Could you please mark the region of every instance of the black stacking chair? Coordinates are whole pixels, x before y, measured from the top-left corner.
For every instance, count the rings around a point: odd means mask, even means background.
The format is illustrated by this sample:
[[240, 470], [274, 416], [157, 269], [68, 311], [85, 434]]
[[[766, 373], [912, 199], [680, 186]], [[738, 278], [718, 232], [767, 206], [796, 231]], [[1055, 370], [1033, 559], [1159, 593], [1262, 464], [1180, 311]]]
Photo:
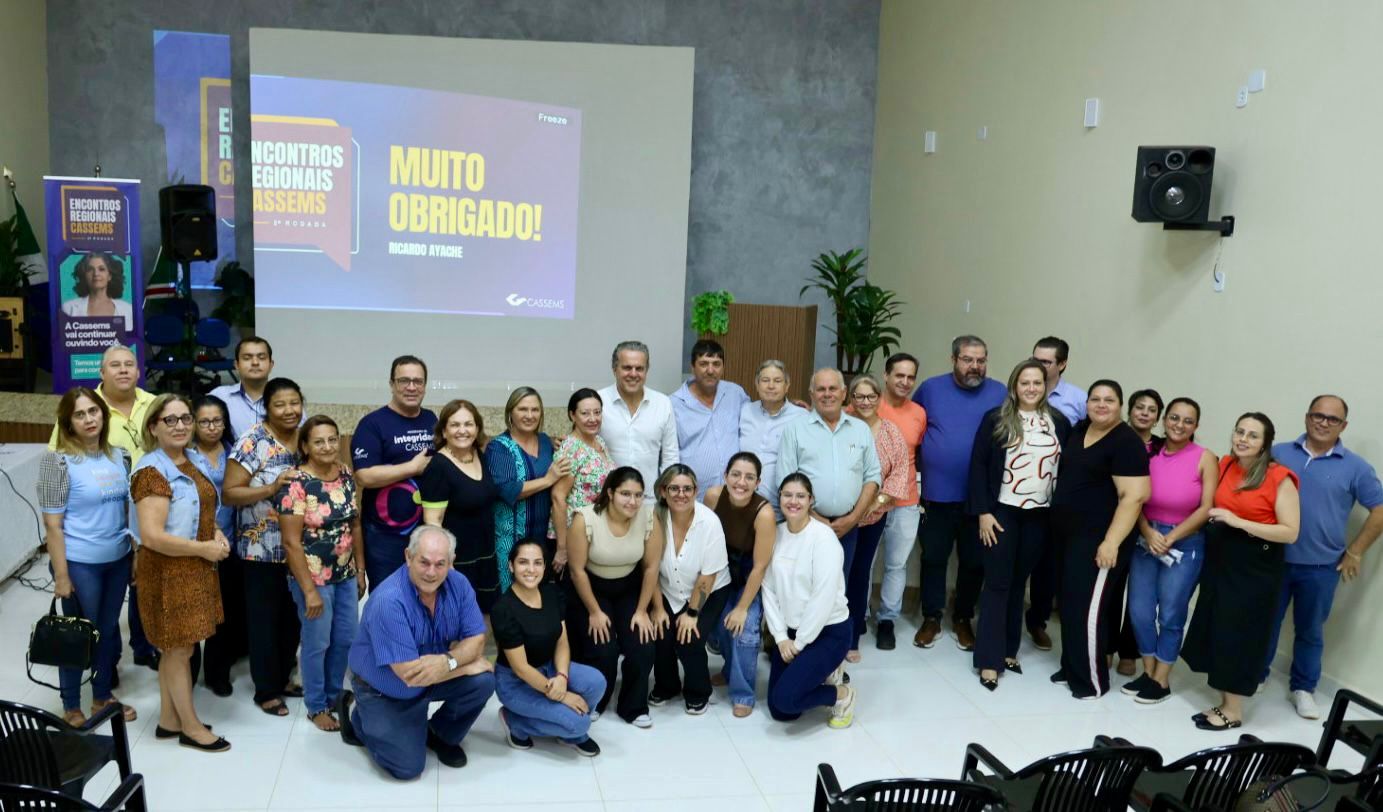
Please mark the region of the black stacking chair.
[[[129, 745], [123, 711], [119, 703], [112, 703], [79, 727], [70, 726], [61, 718], [44, 710], [0, 699], [0, 782], [58, 790], [72, 798], [80, 799], [87, 781], [110, 761], [116, 761], [122, 781], [131, 775]], [[110, 723], [111, 735], [102, 735], [95, 732], [106, 723]]]
[[[1016, 771], [1012, 770], [981, 745], [972, 743], [967, 747], [961, 779], [992, 786], [1003, 794], [1014, 812], [1126, 812], [1135, 784], [1145, 770], [1161, 766], [1161, 757], [1154, 749], [1118, 743], [1100, 736], [1096, 747], [1048, 756]], [[980, 772], [980, 764], [992, 772]]]
[[128, 812], [145, 812], [146, 806], [142, 775], [134, 774], [125, 778], [108, 799], [99, 807], [80, 798], [74, 798], [60, 791], [18, 784], [0, 783], [0, 812], [27, 812], [39, 810], [57, 812], [114, 812], [119, 809]]
[[[1167, 765], [1147, 770], [1136, 783], [1131, 804], [1136, 810], [1149, 810], [1156, 795], [1166, 793], [1174, 796], [1192, 809], [1213, 808], [1231, 809], [1245, 790], [1255, 782], [1285, 777], [1315, 764], [1315, 753], [1298, 744], [1264, 742], [1253, 736], [1245, 734], [1240, 737], [1238, 744], [1218, 746], [1193, 753]], [[1108, 740], [1116, 745], [1130, 745], [1122, 739]]]
[[842, 790], [832, 767], [823, 763], [818, 766], [813, 812], [983, 812], [990, 809], [1001, 810], [1007, 808], [1004, 796], [993, 788], [964, 781], [937, 779], [917, 779], [899, 778], [868, 781]]

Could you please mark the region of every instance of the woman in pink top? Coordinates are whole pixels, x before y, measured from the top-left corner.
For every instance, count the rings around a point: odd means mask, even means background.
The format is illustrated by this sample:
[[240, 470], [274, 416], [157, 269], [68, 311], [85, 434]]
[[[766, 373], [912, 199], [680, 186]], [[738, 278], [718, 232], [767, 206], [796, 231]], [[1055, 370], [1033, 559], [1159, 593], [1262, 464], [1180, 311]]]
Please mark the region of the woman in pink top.
[[1181, 649], [1190, 598], [1198, 582], [1205, 551], [1204, 531], [1219, 480], [1215, 454], [1193, 442], [1200, 415], [1199, 405], [1188, 397], [1171, 400], [1164, 419], [1165, 443], [1150, 459], [1151, 495], [1137, 523], [1139, 537], [1130, 562], [1128, 608], [1145, 673], [1121, 687], [1141, 704], [1157, 704], [1170, 696], [1169, 675]]
[[910, 472], [915, 470], [909, 464], [911, 451], [898, 427], [878, 414], [878, 407], [883, 394], [883, 387], [874, 376], [867, 373], [856, 377], [849, 387], [850, 408], [854, 415], [869, 425], [874, 436], [883, 482], [875, 506], [860, 522], [857, 547], [847, 578], [847, 600], [851, 622], [851, 645], [846, 658], [850, 663], [860, 662], [859, 640], [866, 627], [865, 616], [869, 602], [874, 557], [885, 527], [884, 517], [896, 501], [907, 496], [911, 485]]

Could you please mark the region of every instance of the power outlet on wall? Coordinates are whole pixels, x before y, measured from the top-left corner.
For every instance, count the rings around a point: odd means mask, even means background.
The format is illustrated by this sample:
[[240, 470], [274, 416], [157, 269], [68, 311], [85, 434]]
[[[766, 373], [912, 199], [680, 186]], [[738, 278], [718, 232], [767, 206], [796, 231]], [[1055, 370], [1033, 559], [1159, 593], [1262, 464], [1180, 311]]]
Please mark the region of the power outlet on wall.
[[1237, 92], [1235, 104], [1236, 108], [1243, 108], [1247, 106], [1249, 102], [1249, 89], [1247, 85], [1240, 87]]

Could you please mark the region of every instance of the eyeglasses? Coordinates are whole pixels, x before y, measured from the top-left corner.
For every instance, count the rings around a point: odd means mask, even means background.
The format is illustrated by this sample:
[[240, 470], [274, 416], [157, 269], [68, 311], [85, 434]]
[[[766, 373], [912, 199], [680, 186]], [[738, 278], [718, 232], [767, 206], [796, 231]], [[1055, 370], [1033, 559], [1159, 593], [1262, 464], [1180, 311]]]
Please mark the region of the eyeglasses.
[[225, 425], [223, 419], [219, 418], [212, 418], [208, 419], [200, 419], [196, 421], [198, 426], [205, 429], [216, 428], [221, 428]]
[[195, 421], [194, 416], [188, 412], [181, 415], [168, 415], [160, 418], [161, 422], [167, 427], [172, 428], [180, 424], [187, 426], [191, 426]]
[[686, 485], [669, 485], [664, 488], [669, 494], [684, 495], [694, 493], [696, 489], [694, 486]]
[[879, 395], [876, 393], [860, 393], [858, 392], [852, 395], [852, 399], [857, 402], [866, 403], [876, 403], [879, 399]]
[[394, 378], [393, 382], [401, 388], [420, 388], [426, 385], [426, 378], [399, 378]]
[[959, 356], [955, 359], [958, 363], [964, 366], [982, 366], [987, 364], [987, 357], [978, 358], [974, 358], [966, 356]]
[[1338, 416], [1317, 412], [1310, 412], [1306, 416], [1314, 422], [1326, 425], [1330, 427], [1336, 427], [1344, 424], [1344, 419]]

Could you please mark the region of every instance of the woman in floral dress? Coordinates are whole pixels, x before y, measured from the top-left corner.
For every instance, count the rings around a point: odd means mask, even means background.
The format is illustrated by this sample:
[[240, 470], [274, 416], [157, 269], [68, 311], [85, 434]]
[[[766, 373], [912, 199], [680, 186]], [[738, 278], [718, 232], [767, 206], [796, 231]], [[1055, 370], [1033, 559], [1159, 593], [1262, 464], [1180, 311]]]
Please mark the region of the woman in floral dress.
[[568, 413], [572, 423], [572, 430], [564, 439], [554, 455], [555, 459], [569, 461], [570, 473], [554, 484], [551, 490], [552, 508], [552, 522], [547, 535], [556, 542], [553, 552], [553, 570], [558, 573], [564, 572], [567, 560], [567, 532], [574, 514], [580, 508], [594, 503], [608, 474], [615, 466], [604, 440], [599, 435], [602, 422], [602, 401], [596, 390], [585, 388], [576, 391], [569, 400]]

